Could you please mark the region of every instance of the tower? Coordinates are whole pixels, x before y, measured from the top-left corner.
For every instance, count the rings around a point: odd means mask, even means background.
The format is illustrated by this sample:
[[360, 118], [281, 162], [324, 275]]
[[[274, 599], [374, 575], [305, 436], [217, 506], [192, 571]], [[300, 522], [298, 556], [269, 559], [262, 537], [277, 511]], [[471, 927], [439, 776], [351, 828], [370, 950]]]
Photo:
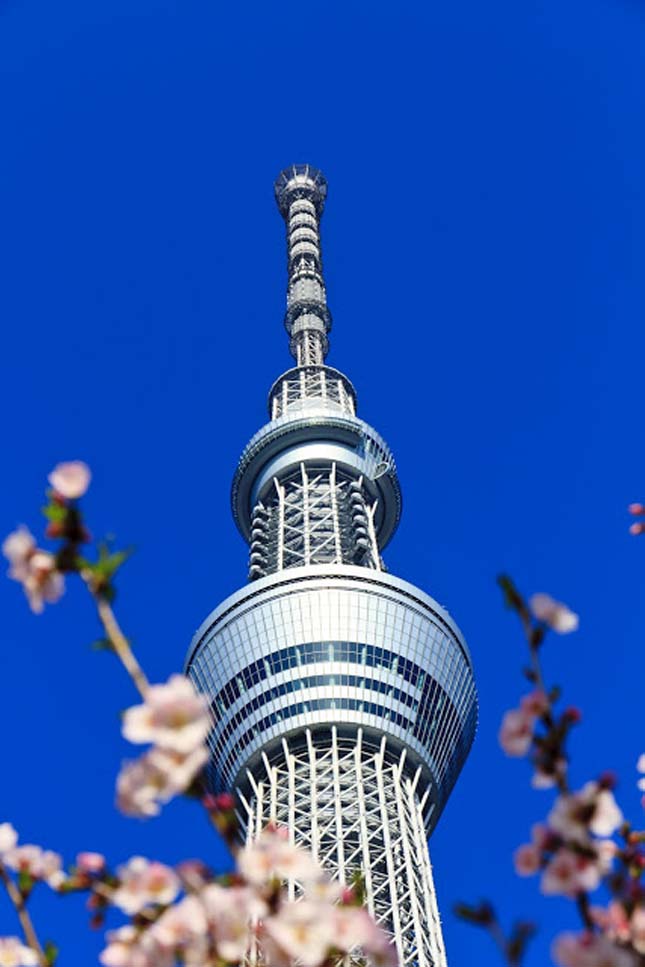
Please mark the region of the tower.
[[396, 466], [387, 444], [371, 426], [356, 416], [356, 394], [348, 377], [326, 364], [331, 317], [326, 301], [319, 230], [328, 187], [321, 173], [308, 165], [294, 165], [279, 174], [274, 193], [287, 228], [288, 288], [285, 322], [295, 366], [278, 378], [269, 391], [269, 421], [250, 440], [239, 460], [232, 488], [232, 510], [239, 529], [250, 546], [249, 584], [223, 602], [197, 630], [185, 666], [196, 686], [210, 696], [213, 722], [209, 776], [213, 790], [236, 790], [248, 836], [252, 838], [271, 820], [287, 826], [295, 841], [309, 848], [330, 873], [347, 883], [358, 870], [363, 875], [369, 911], [394, 935], [401, 966], [440, 967], [446, 963], [427, 842], [471, 747], [476, 724], [476, 696], [471, 660], [464, 639], [450, 615], [422, 590], [386, 572], [380, 554], [396, 529], [402, 508]]

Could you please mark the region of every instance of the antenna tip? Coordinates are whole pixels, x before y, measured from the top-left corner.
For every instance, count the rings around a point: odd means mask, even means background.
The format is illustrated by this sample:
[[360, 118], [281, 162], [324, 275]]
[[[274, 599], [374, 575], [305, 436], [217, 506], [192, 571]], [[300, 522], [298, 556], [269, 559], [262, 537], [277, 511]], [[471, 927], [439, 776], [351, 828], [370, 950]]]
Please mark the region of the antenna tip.
[[313, 202], [319, 216], [322, 212], [327, 194], [327, 182], [321, 171], [308, 164], [294, 164], [282, 170], [274, 182], [274, 190], [277, 204], [283, 217], [287, 215], [291, 202], [298, 198], [306, 198]]

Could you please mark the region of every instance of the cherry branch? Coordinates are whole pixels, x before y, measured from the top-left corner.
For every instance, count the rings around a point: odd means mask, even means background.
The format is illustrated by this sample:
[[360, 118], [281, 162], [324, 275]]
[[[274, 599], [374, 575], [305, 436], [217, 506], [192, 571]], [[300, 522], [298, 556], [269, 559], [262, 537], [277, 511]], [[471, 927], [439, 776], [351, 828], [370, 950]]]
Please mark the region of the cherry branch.
[[26, 899], [5, 868], [4, 864], [0, 860], [0, 878], [15, 909], [22, 928], [25, 939], [28, 945], [38, 957], [40, 967], [50, 967], [50, 962], [39, 940], [26, 905]]

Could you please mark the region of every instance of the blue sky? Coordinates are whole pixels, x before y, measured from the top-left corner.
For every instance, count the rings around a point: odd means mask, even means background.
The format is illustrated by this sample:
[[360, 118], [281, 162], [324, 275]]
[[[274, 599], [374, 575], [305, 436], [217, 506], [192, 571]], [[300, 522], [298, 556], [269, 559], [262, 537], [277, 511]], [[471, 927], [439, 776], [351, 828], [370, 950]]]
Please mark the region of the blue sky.
[[[576, 921], [567, 901], [539, 898], [535, 882], [515, 879], [510, 854], [548, 809], [549, 796], [530, 791], [527, 765], [504, 759], [495, 742], [499, 719], [521, 692], [522, 643], [511, 615], [503, 610], [493, 579], [501, 569], [512, 573], [523, 590], [549, 590], [581, 613], [580, 633], [552, 641], [545, 652], [546, 673], [585, 714], [573, 747], [577, 782], [615, 767], [626, 810], [639, 817], [634, 764], [645, 747], [642, 710], [645, 542], [627, 537], [626, 503], [645, 497], [642, 372], [645, 345], [645, 7], [635, 0], [456, 0], [452, 3], [217, 4], [194, 0], [3, 1], [0, 5], [0, 319], [5, 469], [0, 519], [3, 534], [22, 521], [35, 528], [46, 474], [59, 459], [84, 458], [96, 475], [86, 507], [94, 531], [138, 546], [122, 575], [118, 612], [153, 681], [180, 667], [192, 632], [214, 606], [245, 581], [246, 553], [228, 511], [230, 480], [241, 448], [264, 420], [266, 391], [290, 362], [282, 320], [285, 292], [284, 229], [272, 198], [272, 180], [281, 167], [303, 159], [321, 167], [331, 183], [322, 240], [333, 326], [330, 360], [354, 379], [362, 415], [382, 433], [395, 451], [404, 492], [404, 519], [385, 557], [391, 571], [418, 584], [448, 607], [466, 634], [476, 665], [482, 710], [476, 745], [431, 843], [451, 967], [498, 962], [487, 938], [453, 920], [452, 901], [490, 896], [506, 920], [525, 915], [543, 923], [526, 967], [545, 964], [552, 933]], [[115, 774], [128, 749], [119, 734], [118, 711], [134, 701], [133, 691], [109, 656], [88, 649], [99, 630], [79, 587], [42, 617], [31, 617], [16, 586], [2, 581], [3, 646], [0, 650], [0, 717], [3, 739], [2, 812], [25, 836], [72, 857], [78, 848], [104, 849], [116, 863], [139, 851], [170, 862], [200, 854], [217, 861], [221, 854], [198, 811], [181, 802], [144, 825], [119, 816], [111, 809]], [[86, 931], [81, 904], [44, 896], [34, 904], [39, 926], [62, 945], [61, 967], [94, 963], [101, 938]], [[0, 901], [0, 933], [14, 932], [12, 911]]]

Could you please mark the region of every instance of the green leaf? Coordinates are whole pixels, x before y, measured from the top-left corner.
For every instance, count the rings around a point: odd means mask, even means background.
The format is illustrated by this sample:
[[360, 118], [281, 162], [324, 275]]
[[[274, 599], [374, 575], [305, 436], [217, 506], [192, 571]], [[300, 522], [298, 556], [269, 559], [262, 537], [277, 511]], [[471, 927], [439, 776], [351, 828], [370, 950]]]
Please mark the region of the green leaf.
[[44, 945], [44, 952], [46, 961], [49, 967], [53, 967], [59, 954], [59, 948], [51, 940], [47, 940]]
[[33, 887], [35, 882], [31, 875], [26, 871], [23, 870], [18, 873], [18, 886], [21, 893], [25, 898], [28, 897]]
[[57, 523], [63, 523], [67, 517], [68, 509], [66, 506], [52, 502], [42, 508], [42, 513], [50, 522]]

